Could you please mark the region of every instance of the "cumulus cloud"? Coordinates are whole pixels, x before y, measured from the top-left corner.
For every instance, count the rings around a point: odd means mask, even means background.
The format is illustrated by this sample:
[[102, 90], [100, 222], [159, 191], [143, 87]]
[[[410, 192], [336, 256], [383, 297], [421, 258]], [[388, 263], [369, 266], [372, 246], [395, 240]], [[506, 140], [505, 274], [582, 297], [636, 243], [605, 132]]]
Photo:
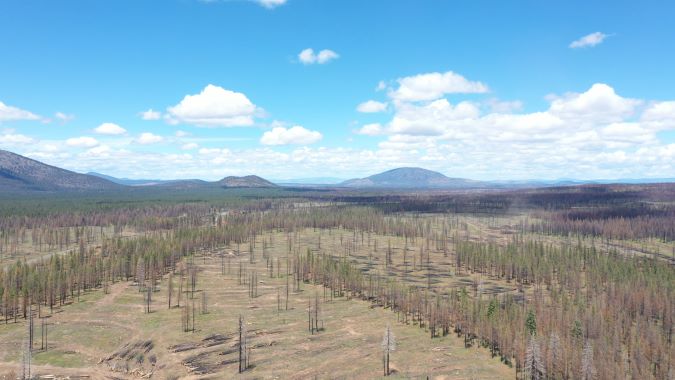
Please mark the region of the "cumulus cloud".
[[193, 150], [199, 148], [199, 145], [196, 143], [185, 143], [187, 144], [183, 144], [181, 147], [182, 150]]
[[474, 120], [479, 116], [480, 112], [479, 108], [475, 104], [466, 101], [453, 105], [446, 99], [439, 99], [427, 104], [421, 105], [410, 103], [398, 104], [394, 117], [389, 124], [389, 132], [393, 134], [426, 135], [441, 135], [451, 129], [460, 131], [470, 122]]
[[0, 134], [0, 145], [6, 146], [21, 145], [25, 145], [32, 144], [36, 141], [34, 139], [26, 135], [9, 132], [10, 133]]
[[86, 136], [82, 136], [80, 137], [70, 138], [66, 140], [66, 145], [70, 146], [71, 147], [80, 147], [78, 148], [86, 147], [88, 148], [96, 146], [100, 143], [94, 138]]
[[380, 135], [384, 133], [384, 129], [381, 124], [377, 123], [371, 123], [373, 124], [369, 124], [365, 125], [358, 130], [357, 133], [363, 135], [373, 136]]
[[266, 8], [270, 9], [283, 5], [287, 3], [287, 0], [253, 0], [256, 2]]
[[443, 73], [436, 72], [421, 74], [413, 76], [401, 78], [397, 80], [399, 86], [396, 90], [390, 91], [389, 96], [394, 99], [400, 101], [428, 101], [438, 99], [447, 94], [466, 93], [485, 93], [489, 91], [488, 86], [480, 82], [468, 80], [462, 76], [451, 71]]
[[161, 119], [161, 113], [152, 109], [148, 109], [148, 110], [141, 112], [140, 115], [143, 120], [157, 120]]
[[163, 141], [163, 137], [149, 132], [145, 132], [140, 134], [140, 135], [136, 140], [137, 143], [143, 145], [148, 145], [158, 143]]
[[125, 129], [114, 123], [109, 123], [107, 122], [100, 125], [94, 129], [95, 132], [99, 134], [106, 135], [122, 135], [126, 133], [126, 129]]
[[321, 140], [323, 136], [320, 132], [309, 130], [301, 126], [294, 126], [290, 128], [276, 127], [269, 131], [265, 132], [261, 138], [260, 142], [265, 145], [288, 145], [292, 144], [301, 145], [307, 145], [315, 143]]
[[570, 93], [561, 97], [553, 96], [548, 98], [552, 100], [550, 108], [550, 113], [569, 119], [576, 119], [587, 122], [612, 122], [619, 121], [633, 114], [637, 106], [641, 104], [640, 100], [625, 98], [617, 95], [614, 89], [606, 84], [596, 83], [590, 89], [583, 93]]
[[503, 101], [495, 98], [491, 98], [485, 102], [492, 112], [501, 113], [510, 113], [516, 111], [520, 111], [523, 107], [523, 103], [517, 100], [513, 101]]
[[666, 101], [662, 102], [657, 102], [648, 106], [641, 116], [641, 121], [651, 129], [656, 130], [672, 129], [675, 128], [675, 101]]
[[372, 100], [367, 101], [362, 103], [357, 106], [357, 111], [364, 113], [375, 113], [382, 112], [386, 110], [388, 105], [386, 102], [380, 102]]
[[[247, 149], [213, 147], [217, 139], [203, 140], [192, 136], [188, 139], [180, 132], [165, 138], [177, 152], [147, 151], [141, 146], [112, 141], [75, 150], [65, 141], [35, 141], [12, 130], [1, 131], [0, 146], [12, 145], [14, 151], [45, 160], [51, 164], [79, 171], [95, 170], [133, 177], [186, 178], [216, 179], [228, 175], [257, 174], [274, 178], [295, 177], [299, 171], [308, 176], [321, 176], [330, 166], [332, 175], [346, 177], [369, 175], [385, 169], [401, 166], [420, 166], [453, 176], [478, 179], [587, 178], [675, 177], [675, 143], [665, 141], [663, 131], [675, 131], [675, 100], [651, 101], [628, 97], [606, 84], [599, 83], [573, 92], [545, 97], [548, 104], [540, 109], [524, 112], [518, 103], [475, 99], [470, 101], [446, 97], [448, 90], [432, 87], [435, 96], [405, 96], [400, 100], [393, 97], [399, 82], [393, 82], [394, 88], [390, 93], [387, 118], [377, 123], [364, 125], [354, 133], [379, 137], [377, 145], [371, 148], [363, 148], [302, 146], [321, 140], [321, 132], [275, 122], [259, 141], [265, 146]], [[297, 147], [274, 148], [289, 144], [301, 144]], [[147, 134], [153, 141], [163, 137]], [[196, 146], [203, 141], [210, 147]]]
[[548, 96], [549, 105], [546, 110], [527, 113], [514, 113], [522, 105], [492, 101], [486, 102], [489, 112], [483, 113], [476, 103], [463, 101], [454, 104], [445, 98], [428, 101], [394, 101], [394, 114], [387, 124], [363, 126], [357, 133], [370, 135], [383, 134], [389, 136], [377, 145], [380, 152], [405, 152], [416, 156], [415, 164], [430, 167], [446, 165], [450, 162], [462, 165], [462, 171], [472, 168], [473, 173], [491, 173], [492, 178], [518, 178], [523, 172], [532, 177], [553, 178], [561, 176], [607, 178], [619, 178], [623, 176], [657, 176], [675, 172], [675, 164], [655, 165], [658, 156], [671, 154], [655, 133], [665, 130], [675, 130], [675, 101], [649, 103], [644, 107], [645, 101], [621, 96], [608, 84], [596, 83], [583, 92]]
[[609, 35], [599, 32], [595, 32], [584, 36], [570, 43], [569, 47], [574, 49], [588, 47], [593, 47], [603, 42]]
[[168, 121], [173, 124], [178, 123], [194, 124], [198, 126], [213, 127], [226, 127], [249, 126], [254, 124], [254, 118], [258, 109], [243, 93], [236, 92], [217, 86], [209, 84], [199, 94], [193, 95], [186, 95], [182, 101], [176, 105], [167, 109], [168, 115]]
[[37, 120], [41, 119], [40, 116], [28, 111], [15, 107], [7, 105], [0, 101], [0, 121], [5, 121], [28, 120]]
[[340, 57], [336, 52], [328, 49], [321, 50], [318, 54], [313, 51], [315, 50], [308, 48], [302, 51], [298, 54], [298, 58], [300, 62], [306, 65], [313, 64], [324, 64], [329, 62]]

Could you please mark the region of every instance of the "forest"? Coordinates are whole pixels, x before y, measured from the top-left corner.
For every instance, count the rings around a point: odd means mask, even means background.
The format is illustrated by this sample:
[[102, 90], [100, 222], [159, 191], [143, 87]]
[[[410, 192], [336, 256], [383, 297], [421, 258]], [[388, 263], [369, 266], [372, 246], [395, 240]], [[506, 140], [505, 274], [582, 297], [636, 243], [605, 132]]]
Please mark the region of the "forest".
[[675, 300], [675, 184], [591, 185], [535, 189], [406, 191], [276, 189], [154, 192], [142, 190], [120, 196], [105, 193], [4, 199], [0, 205], [0, 376], [7, 378], [175, 378], [376, 378], [380, 377], [474, 379], [672, 379], [675, 372], [673, 337]]

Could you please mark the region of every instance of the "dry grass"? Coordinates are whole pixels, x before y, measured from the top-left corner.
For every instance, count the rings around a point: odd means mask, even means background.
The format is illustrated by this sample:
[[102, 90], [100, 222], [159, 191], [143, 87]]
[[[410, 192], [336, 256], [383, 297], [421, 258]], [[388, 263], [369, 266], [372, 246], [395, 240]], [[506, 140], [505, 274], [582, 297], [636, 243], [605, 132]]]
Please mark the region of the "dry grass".
[[[200, 269], [198, 285], [199, 292], [207, 292], [208, 314], [196, 314], [196, 332], [181, 331], [181, 309], [167, 309], [166, 278], [153, 295], [152, 313], [143, 313], [143, 297], [135, 286], [124, 282], [112, 286], [109, 295], [97, 290], [84, 295], [80, 301], [66, 307], [49, 317], [49, 351], [33, 353], [34, 371], [41, 374], [72, 375], [89, 375], [93, 378], [128, 378], [153, 372], [153, 378], [214, 378], [232, 377], [237, 374], [236, 340], [233, 336], [240, 313], [246, 319], [252, 350], [251, 368], [239, 376], [243, 378], [376, 378], [382, 376], [380, 341], [386, 324], [391, 324], [398, 341], [398, 349], [390, 358], [395, 378], [486, 379], [515, 377], [514, 370], [491, 358], [487, 351], [477, 348], [464, 349], [462, 340], [452, 336], [430, 339], [428, 332], [415, 326], [398, 323], [394, 312], [372, 306], [367, 302], [353, 299], [324, 297], [324, 288], [302, 283], [301, 292], [291, 293], [288, 310], [277, 311], [277, 294], [280, 293], [283, 308], [286, 278], [269, 278], [261, 252], [262, 245], [260, 237], [256, 249], [256, 264], [250, 264], [247, 251], [232, 259], [230, 274], [221, 275], [221, 259], [208, 253], [196, 255], [194, 262]], [[12, 369], [20, 373], [20, 345], [25, 334], [25, 323], [0, 325], [0, 374]], [[340, 230], [324, 231], [305, 230], [295, 236], [294, 248], [303, 252], [308, 247], [316, 249], [320, 233], [322, 251], [343, 254], [347, 239], [353, 239], [353, 232]], [[368, 244], [351, 245], [350, 258], [360, 265], [372, 265], [371, 270], [379, 270], [388, 241], [401, 250], [405, 243], [399, 239], [373, 235], [370, 239], [378, 241], [378, 248], [372, 258], [367, 258]], [[432, 252], [432, 260], [439, 279], [435, 288], [463, 282], [467, 279], [451, 275], [452, 265], [442, 252]], [[320, 296], [321, 318], [325, 330], [312, 336], [307, 330], [307, 301], [316, 295]], [[258, 273], [258, 298], [249, 298], [247, 285], [239, 285], [237, 280], [239, 260]], [[276, 232], [264, 237], [274, 242], [266, 252], [272, 257], [286, 257], [288, 234]], [[124, 350], [142, 341], [152, 341], [152, 350], [145, 352]], [[427, 272], [420, 268], [408, 272], [409, 279], [424, 278]], [[203, 340], [214, 334], [224, 335], [223, 341]], [[182, 344], [196, 348], [176, 352], [174, 346]], [[400, 270], [401, 260], [397, 255], [391, 270]], [[116, 353], [125, 354], [122, 359], [105, 360]], [[198, 310], [201, 297], [196, 294], [195, 305]]]

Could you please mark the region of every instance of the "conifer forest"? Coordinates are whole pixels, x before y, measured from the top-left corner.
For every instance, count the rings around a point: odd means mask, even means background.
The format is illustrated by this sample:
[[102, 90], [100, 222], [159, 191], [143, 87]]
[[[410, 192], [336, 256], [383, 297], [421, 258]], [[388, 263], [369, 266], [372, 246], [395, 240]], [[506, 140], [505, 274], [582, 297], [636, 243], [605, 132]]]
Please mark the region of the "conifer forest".
[[277, 189], [159, 192], [138, 190], [122, 196], [104, 193], [9, 199], [0, 204], [0, 378], [159, 378], [390, 378], [507, 379], [672, 379], [675, 374], [674, 318], [675, 312], [675, 187], [671, 184], [646, 185], [599, 185], [480, 191], [390, 191]]

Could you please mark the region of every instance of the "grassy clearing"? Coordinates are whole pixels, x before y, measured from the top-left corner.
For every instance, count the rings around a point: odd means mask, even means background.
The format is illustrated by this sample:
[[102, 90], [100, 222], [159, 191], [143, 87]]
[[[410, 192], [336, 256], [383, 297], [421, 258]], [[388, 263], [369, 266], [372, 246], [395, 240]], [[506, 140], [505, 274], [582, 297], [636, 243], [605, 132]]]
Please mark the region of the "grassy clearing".
[[[217, 378], [237, 376], [243, 378], [375, 378], [382, 376], [380, 343], [386, 325], [391, 324], [398, 341], [398, 349], [390, 358], [395, 378], [423, 378], [427, 376], [451, 379], [489, 379], [514, 377], [514, 370], [491, 358], [486, 350], [475, 348], [465, 349], [461, 340], [452, 335], [432, 340], [424, 329], [397, 322], [395, 313], [359, 300], [343, 298], [333, 298], [319, 286], [302, 283], [300, 292], [290, 293], [288, 310], [277, 311], [277, 296], [281, 293], [281, 304], [284, 309], [286, 278], [269, 278], [259, 243], [256, 248], [256, 262], [251, 264], [245, 251], [231, 260], [229, 273], [221, 275], [221, 260], [215, 255], [196, 256], [194, 262], [200, 269], [195, 304], [198, 311], [202, 292], [207, 293], [208, 313], [195, 315], [196, 332], [181, 331], [181, 307], [167, 308], [167, 282], [165, 277], [153, 294], [152, 313], [143, 312], [143, 295], [130, 283], [119, 283], [112, 286], [108, 295], [100, 291], [83, 294], [79, 301], [65, 307], [50, 317], [50, 351], [34, 353], [37, 373], [62, 375], [87, 373], [94, 378], [133, 376], [127, 373], [115, 372], [105, 363], [96, 364], [126, 345], [148, 340], [153, 342], [152, 350], [127, 360], [132, 371], [136, 367], [153, 371], [155, 378]], [[233, 336], [240, 313], [245, 318], [250, 338], [252, 367], [241, 375], [237, 375], [236, 354], [232, 352], [237, 340], [233, 338], [212, 347], [203, 346], [204, 339], [213, 334]], [[21, 353], [19, 349], [25, 328], [23, 323], [0, 326], [0, 338], [9, 342], [0, 369], [19, 368]], [[339, 254], [340, 236], [345, 242], [349, 231], [302, 231], [297, 238], [299, 250], [314, 244], [321, 232], [322, 249]], [[307, 329], [307, 301], [319, 295], [324, 331], [312, 336]], [[238, 285], [239, 261], [258, 274], [258, 297], [249, 299], [247, 285]], [[275, 242], [266, 250], [270, 257], [283, 258], [287, 249], [286, 234], [275, 232], [264, 237]], [[200, 347], [174, 353], [171, 347], [191, 342]], [[200, 374], [187, 368], [196, 365], [209, 369], [210, 374]], [[422, 269], [409, 272], [411, 278], [424, 277]], [[363, 253], [354, 252], [354, 261], [364, 260]], [[380, 243], [391, 239], [387, 237], [374, 237]], [[443, 268], [443, 272], [451, 273], [451, 267]]]

